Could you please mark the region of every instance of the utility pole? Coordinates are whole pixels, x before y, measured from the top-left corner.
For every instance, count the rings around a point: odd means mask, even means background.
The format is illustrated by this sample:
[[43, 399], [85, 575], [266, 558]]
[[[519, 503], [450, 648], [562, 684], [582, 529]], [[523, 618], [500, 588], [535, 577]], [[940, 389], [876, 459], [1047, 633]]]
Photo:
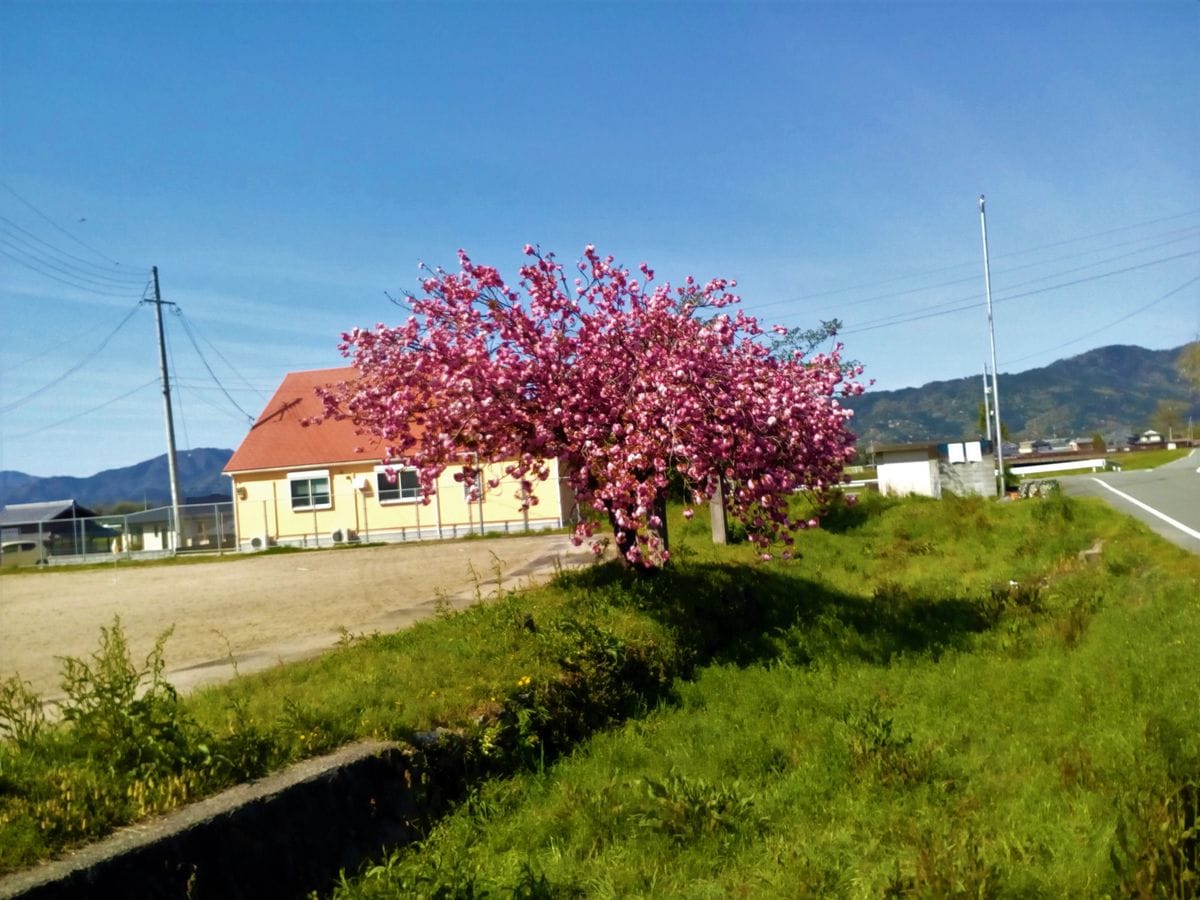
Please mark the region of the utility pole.
[[172, 504], [172, 529], [174, 536], [172, 552], [177, 553], [182, 543], [182, 525], [180, 515], [180, 493], [176, 457], [175, 439], [169, 377], [166, 353], [162, 309], [163, 305], [175, 306], [176, 304], [162, 300], [160, 292], [158, 271], [157, 266], [152, 266], [154, 299], [142, 301], [155, 304], [156, 312], [157, 334], [164, 406], [164, 414], [167, 444], [167, 456]]
[[991, 407], [989, 399], [990, 391], [988, 383], [988, 370], [986, 362], [983, 369], [984, 421], [986, 434], [986, 438], [990, 443], [992, 438], [991, 423]]
[[979, 207], [981, 223], [986, 298], [992, 369], [992, 407], [994, 415], [995, 433], [994, 446], [995, 450], [997, 473], [1000, 480], [1000, 492], [1003, 496], [1005, 483], [1003, 459], [1002, 436], [995, 340], [987, 238], [985, 204], [985, 198], [982, 193], [979, 197]]

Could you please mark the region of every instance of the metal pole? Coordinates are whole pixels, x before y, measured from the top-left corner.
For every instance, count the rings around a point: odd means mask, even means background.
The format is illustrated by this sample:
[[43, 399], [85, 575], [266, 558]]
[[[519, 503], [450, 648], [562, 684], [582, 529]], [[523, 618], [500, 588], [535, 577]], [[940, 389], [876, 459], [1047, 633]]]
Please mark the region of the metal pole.
[[989, 398], [990, 390], [988, 383], [988, 370], [985, 362], [983, 373], [984, 418], [986, 435], [986, 439], [990, 442], [992, 437], [991, 422], [991, 410]]
[[994, 327], [992, 298], [990, 284], [990, 272], [986, 224], [985, 197], [981, 194], [979, 198], [979, 205], [981, 224], [987, 311], [992, 368], [992, 407], [994, 415], [995, 431], [994, 444], [998, 476], [1000, 480], [1000, 490], [1003, 495], [1005, 482], [1004, 473], [1000, 408]]
[[157, 266], [152, 266], [152, 272], [154, 291], [154, 300], [145, 302], [151, 302], [155, 305], [160, 366], [163, 389], [165, 427], [167, 442], [167, 457], [172, 504], [172, 530], [174, 534], [174, 545], [171, 553], [177, 553], [182, 544], [181, 534], [180, 493], [176, 459], [176, 451], [169, 377], [166, 354], [162, 310], [164, 302], [161, 298]]

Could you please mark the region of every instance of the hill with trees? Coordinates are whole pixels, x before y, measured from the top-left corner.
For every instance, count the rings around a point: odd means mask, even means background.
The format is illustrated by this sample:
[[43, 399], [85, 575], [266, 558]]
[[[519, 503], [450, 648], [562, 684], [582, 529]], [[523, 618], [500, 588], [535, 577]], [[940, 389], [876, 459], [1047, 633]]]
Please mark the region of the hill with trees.
[[[170, 485], [166, 454], [127, 467], [105, 470], [87, 477], [58, 476], [40, 477], [14, 471], [0, 471], [0, 504], [4, 505], [72, 498], [89, 508], [110, 507], [120, 503], [131, 503], [152, 507], [170, 504]], [[217, 494], [229, 495], [229, 483], [220, 473], [232, 454], [230, 449], [201, 448], [177, 453], [177, 464], [181, 490], [184, 497], [196, 497]]]
[[[999, 379], [1001, 417], [1011, 439], [1087, 436], [1093, 433], [1125, 435], [1156, 426], [1168, 408], [1177, 431], [1187, 427], [1189, 417], [1200, 423], [1200, 394], [1185, 378], [1178, 365], [1193, 344], [1167, 350], [1152, 350], [1126, 345], [1107, 346], [1020, 373], [1001, 373]], [[932, 382], [917, 388], [867, 392], [846, 402], [857, 412], [852, 424], [860, 444], [973, 439], [983, 436], [979, 422], [983, 397], [981, 373], [953, 380]]]

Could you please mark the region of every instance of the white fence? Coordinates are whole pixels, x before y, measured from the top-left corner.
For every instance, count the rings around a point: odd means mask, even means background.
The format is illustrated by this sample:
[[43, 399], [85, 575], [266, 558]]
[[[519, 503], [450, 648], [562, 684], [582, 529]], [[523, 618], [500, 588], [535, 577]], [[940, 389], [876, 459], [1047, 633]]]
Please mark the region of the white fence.
[[1023, 464], [1018, 461], [1006, 461], [1010, 470], [1015, 473], [1021, 475], [1060, 471], [1081, 470], [1102, 471], [1106, 469], [1108, 463], [1104, 457], [1080, 460], [1065, 460], [1034, 464]]

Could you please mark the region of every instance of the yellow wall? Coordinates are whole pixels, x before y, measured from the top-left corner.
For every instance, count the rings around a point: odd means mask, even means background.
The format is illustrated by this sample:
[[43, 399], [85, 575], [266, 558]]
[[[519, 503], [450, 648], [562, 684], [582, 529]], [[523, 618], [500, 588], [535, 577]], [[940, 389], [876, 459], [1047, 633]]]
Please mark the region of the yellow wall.
[[[375, 465], [359, 463], [253, 473], [234, 473], [232, 481], [239, 544], [246, 548], [253, 539], [266, 537], [270, 543], [329, 545], [333, 531], [352, 531], [362, 540], [393, 540], [459, 536], [480, 531], [480, 511], [486, 531], [514, 531], [561, 526], [571, 511], [560, 486], [558, 464], [552, 461], [550, 478], [534, 486], [538, 503], [525, 513], [520, 512], [519, 484], [502, 473], [507, 463], [486, 465], [484, 478], [502, 478], [498, 488], [485, 488], [483, 502], [467, 503], [462, 483], [453, 480], [454, 469], [448, 469], [438, 481], [437, 492], [426, 505], [419, 501], [381, 502], [376, 488]], [[331, 502], [330, 509], [293, 510], [288, 472], [329, 471]], [[361, 486], [364, 478], [369, 485], [364, 491]]]

